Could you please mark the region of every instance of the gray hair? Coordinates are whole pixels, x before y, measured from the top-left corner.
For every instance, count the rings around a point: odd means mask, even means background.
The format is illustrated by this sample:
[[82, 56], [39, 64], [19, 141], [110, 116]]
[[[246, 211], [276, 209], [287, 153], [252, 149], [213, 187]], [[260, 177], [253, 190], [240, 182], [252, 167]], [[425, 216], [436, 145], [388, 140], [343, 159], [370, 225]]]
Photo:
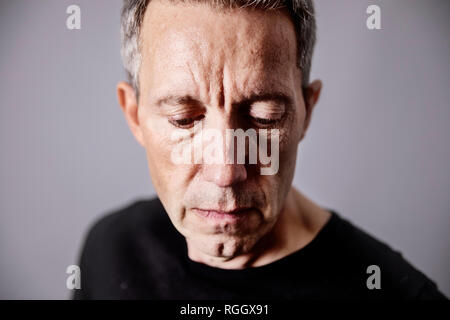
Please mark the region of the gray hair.
[[[316, 25], [312, 0], [167, 0], [174, 3], [180, 2], [203, 3], [207, 3], [216, 8], [244, 8], [248, 7], [266, 10], [274, 10], [286, 7], [290, 13], [295, 27], [297, 44], [297, 65], [302, 71], [302, 85], [304, 89], [309, 83], [309, 77], [313, 50], [316, 38]], [[121, 16], [121, 50], [122, 60], [129, 80], [134, 88], [138, 97], [139, 91], [138, 74], [141, 62], [140, 45], [140, 30], [146, 9], [150, 0], [124, 0]]]

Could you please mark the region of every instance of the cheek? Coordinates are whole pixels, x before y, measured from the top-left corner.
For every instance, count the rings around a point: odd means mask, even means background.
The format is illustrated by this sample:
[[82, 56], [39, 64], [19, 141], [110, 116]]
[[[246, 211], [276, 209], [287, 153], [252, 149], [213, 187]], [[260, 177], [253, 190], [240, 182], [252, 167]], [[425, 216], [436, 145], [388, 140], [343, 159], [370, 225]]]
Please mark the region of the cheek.
[[172, 166], [170, 159], [170, 145], [168, 145], [166, 137], [154, 132], [148, 131], [143, 132], [147, 157], [152, 176], [161, 177], [170, 174], [170, 170]]
[[260, 176], [258, 186], [263, 191], [265, 199], [265, 206], [263, 215], [267, 221], [270, 221], [276, 218], [276, 217], [282, 208], [287, 190], [290, 188], [290, 178], [289, 180], [290, 173], [284, 161], [280, 161], [280, 169], [277, 175], [271, 176]]
[[177, 165], [172, 160], [172, 152], [175, 142], [171, 140], [171, 132], [158, 121], [154, 120], [147, 120], [147, 125], [143, 132], [146, 152], [151, 178], [156, 191], [162, 202], [170, 208], [170, 212], [174, 210], [179, 211], [180, 204], [174, 200], [181, 198], [187, 186], [187, 182], [190, 174], [193, 170], [192, 166], [188, 165]]
[[173, 141], [171, 141], [171, 132], [167, 125], [165, 120], [157, 115], [149, 114], [140, 117], [140, 122], [142, 125], [144, 140], [150, 167], [156, 169], [154, 173], [158, 176], [163, 175], [170, 174], [175, 166], [171, 159], [171, 153], [173, 149]]

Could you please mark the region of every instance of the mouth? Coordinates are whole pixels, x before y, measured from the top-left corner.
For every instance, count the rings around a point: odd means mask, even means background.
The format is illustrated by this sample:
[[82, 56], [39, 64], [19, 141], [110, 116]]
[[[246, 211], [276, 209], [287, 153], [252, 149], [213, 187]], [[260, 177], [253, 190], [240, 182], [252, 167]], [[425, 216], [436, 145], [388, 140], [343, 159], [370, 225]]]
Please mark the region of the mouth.
[[238, 208], [230, 211], [226, 211], [214, 209], [205, 209], [193, 208], [193, 211], [200, 216], [206, 219], [214, 220], [233, 221], [238, 221], [244, 218], [251, 212], [253, 208]]

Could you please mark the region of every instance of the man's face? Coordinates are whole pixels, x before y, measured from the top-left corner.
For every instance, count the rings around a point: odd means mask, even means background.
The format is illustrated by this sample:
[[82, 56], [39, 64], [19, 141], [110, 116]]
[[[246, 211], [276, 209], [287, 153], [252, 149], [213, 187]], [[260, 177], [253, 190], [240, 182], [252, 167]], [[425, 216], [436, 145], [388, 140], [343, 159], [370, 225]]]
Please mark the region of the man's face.
[[[301, 89], [301, 72], [296, 66], [296, 43], [294, 27], [285, 11], [263, 11], [235, 9], [226, 11], [219, 11], [206, 5], [175, 5], [152, 0], [147, 9], [141, 30], [142, 50], [142, 60], [139, 77], [140, 85], [140, 94], [137, 117], [139, 123], [140, 141], [145, 148], [153, 184], [173, 224], [186, 237], [188, 244], [211, 256], [230, 258], [249, 251], [274, 225], [282, 209], [293, 178], [297, 149], [305, 128], [306, 111]], [[178, 142], [171, 137], [175, 130], [184, 130], [194, 136], [194, 121], [200, 122], [204, 130], [215, 128], [225, 135], [226, 129], [279, 129], [279, 169], [275, 175], [261, 175], [261, 161], [256, 164], [197, 163], [187, 164], [174, 164], [172, 153]], [[225, 214], [220, 211], [230, 211], [238, 208], [248, 208], [233, 214]]]

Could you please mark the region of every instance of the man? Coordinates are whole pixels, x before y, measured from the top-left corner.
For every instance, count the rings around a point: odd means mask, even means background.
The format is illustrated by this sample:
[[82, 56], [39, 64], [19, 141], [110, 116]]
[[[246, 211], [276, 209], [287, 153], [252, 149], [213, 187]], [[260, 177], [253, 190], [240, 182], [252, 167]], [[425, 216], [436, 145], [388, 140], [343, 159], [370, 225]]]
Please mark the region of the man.
[[284, 1], [235, 1], [229, 0], [205, 1], [127, 0], [122, 11], [122, 55], [131, 83], [119, 82], [117, 89], [119, 103], [134, 137], [145, 148], [151, 177], [159, 198], [137, 202], [99, 220], [88, 233], [81, 259], [82, 289], [75, 292], [75, 299], [123, 299], [138, 298], [161, 299], [282, 298], [292, 299], [307, 298], [444, 298], [433, 282], [403, 259], [401, 254], [357, 228], [334, 211], [323, 208], [292, 187], [298, 145], [305, 135], [321, 89], [321, 81], [308, 81], [315, 36], [314, 10], [310, 0]]

